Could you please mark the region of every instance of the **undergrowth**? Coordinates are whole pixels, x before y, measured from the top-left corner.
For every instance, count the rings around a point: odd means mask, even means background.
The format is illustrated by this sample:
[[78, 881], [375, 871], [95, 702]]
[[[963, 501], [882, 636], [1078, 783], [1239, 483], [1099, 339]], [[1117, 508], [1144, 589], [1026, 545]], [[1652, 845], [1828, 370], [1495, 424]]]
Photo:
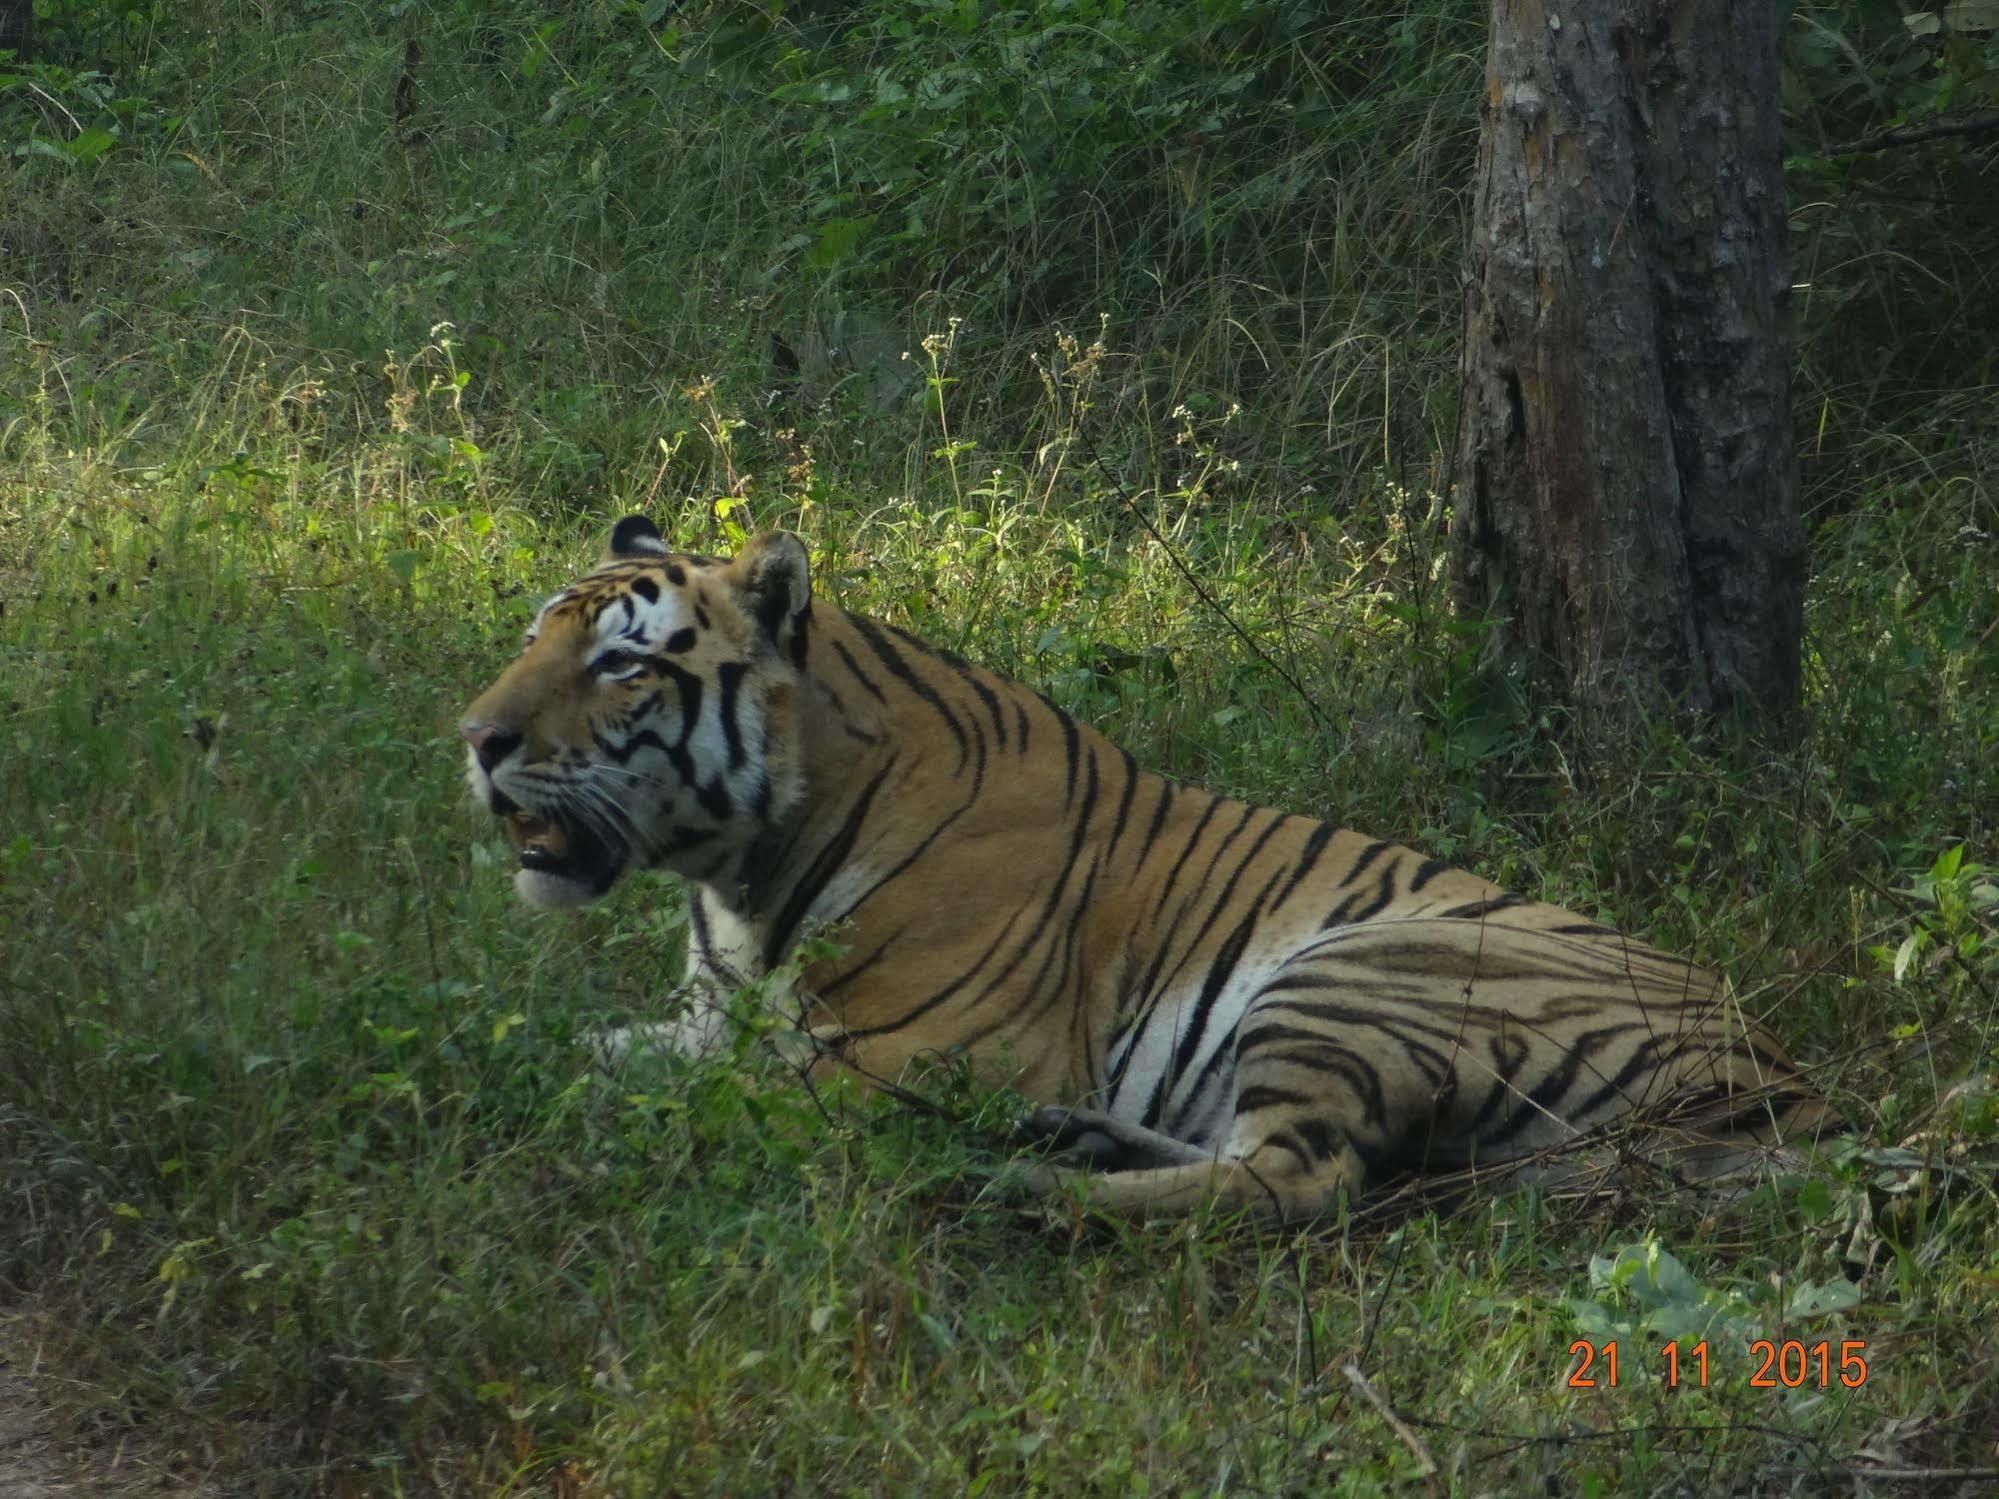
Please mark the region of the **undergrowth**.
[[[83, 1444], [141, 1434], [166, 1463], [272, 1491], [1368, 1493], [1426, 1475], [1463, 1492], [1781, 1490], [1994, 1467], [1999, 1111], [1992, 1089], [1999, 896], [1999, 595], [1990, 341], [1954, 352], [1929, 329], [1994, 293], [1979, 256], [1938, 255], [1950, 296], [1917, 300], [1867, 224], [1907, 225], [1866, 164], [1814, 165], [1810, 145], [1870, 128], [1818, 7], [1795, 51], [1805, 449], [1815, 499], [1807, 729], [1790, 742], [1693, 743], [1671, 725], [1613, 744], [1550, 718], [1450, 611], [1443, 568], [1461, 195], [1475, 142], [1481, 7], [1445, 4], [1323, 23], [1314, 6], [1039, 4], [979, 26], [960, 8], [214, 4], [165, 27], [148, 7], [48, 6], [57, 56], [15, 73], [1, 109], [17, 144], [0, 234], [0, 1289], [30, 1301]], [[681, 908], [670, 884], [639, 879], [572, 919], [524, 912], [461, 779], [455, 717], [513, 649], [537, 598], [585, 568], [631, 508], [689, 548], [727, 549], [757, 525], [801, 532], [821, 591], [1029, 681], [1169, 774], [1413, 844], [1721, 967], [1854, 1121], [1854, 1137], [1743, 1201], [1534, 1197], [1362, 1209], [1300, 1234], [1216, 1223], [1124, 1230], [1028, 1220], [1008, 1187], [1007, 1101], [936, 1079], [931, 1105], [813, 1096], [754, 1060], [600, 1067], [591, 1037], [656, 1005], [677, 974]], [[1867, 1344], [1859, 1386], [1751, 1387], [1760, 1338]], [[1664, 1388], [1659, 1344], [1711, 1338], [1710, 1388]], [[1619, 1388], [1571, 1389], [1572, 1344], [1623, 1344]], [[1963, 152], [1923, 160], [1939, 193], [1990, 169]]]

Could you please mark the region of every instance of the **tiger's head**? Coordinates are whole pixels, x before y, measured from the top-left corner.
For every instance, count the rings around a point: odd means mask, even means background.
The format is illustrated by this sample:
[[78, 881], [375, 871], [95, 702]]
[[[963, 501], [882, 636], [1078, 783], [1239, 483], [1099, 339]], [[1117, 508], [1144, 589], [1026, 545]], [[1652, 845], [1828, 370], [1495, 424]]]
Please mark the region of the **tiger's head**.
[[784, 816], [801, 796], [797, 703], [812, 618], [808, 561], [800, 541], [784, 532], [756, 536], [732, 560], [671, 553], [650, 520], [633, 515], [616, 524], [604, 562], [540, 608], [519, 654], [469, 707], [460, 725], [474, 799], [502, 820], [518, 856], [515, 890], [531, 904], [557, 908], [583, 904], [604, 894], [627, 868], [663, 865], [691, 878], [711, 878], [731, 866], [755, 837]]

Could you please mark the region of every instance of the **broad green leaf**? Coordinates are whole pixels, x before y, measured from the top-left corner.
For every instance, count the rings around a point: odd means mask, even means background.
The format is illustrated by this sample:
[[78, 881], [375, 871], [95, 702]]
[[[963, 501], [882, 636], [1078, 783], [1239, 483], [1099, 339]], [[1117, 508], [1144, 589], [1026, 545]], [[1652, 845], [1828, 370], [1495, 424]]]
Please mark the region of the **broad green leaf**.
[[72, 140], [64, 144], [64, 153], [72, 160], [86, 163], [98, 159], [116, 143], [116, 137], [110, 132], [99, 127], [86, 127]]
[[1787, 1300], [1786, 1315], [1789, 1319], [1807, 1318], [1850, 1309], [1863, 1299], [1860, 1288], [1849, 1281], [1841, 1278], [1821, 1283], [1806, 1282], [1793, 1287]]

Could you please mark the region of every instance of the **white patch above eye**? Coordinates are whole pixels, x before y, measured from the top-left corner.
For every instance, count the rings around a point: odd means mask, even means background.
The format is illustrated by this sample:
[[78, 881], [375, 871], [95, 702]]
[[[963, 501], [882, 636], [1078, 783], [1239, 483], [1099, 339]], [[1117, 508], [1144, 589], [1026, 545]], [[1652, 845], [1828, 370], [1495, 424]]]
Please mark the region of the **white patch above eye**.
[[657, 598], [649, 603], [639, 592], [628, 589], [613, 603], [603, 609], [597, 620], [593, 661], [612, 651], [623, 650], [644, 654], [656, 652], [671, 635], [693, 622], [691, 613], [678, 590], [659, 584]]

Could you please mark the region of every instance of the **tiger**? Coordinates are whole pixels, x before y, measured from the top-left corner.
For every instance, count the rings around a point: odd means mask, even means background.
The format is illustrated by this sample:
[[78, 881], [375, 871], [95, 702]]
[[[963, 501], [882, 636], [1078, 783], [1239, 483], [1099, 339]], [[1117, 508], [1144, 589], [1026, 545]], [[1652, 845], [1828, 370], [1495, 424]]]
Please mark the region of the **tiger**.
[[[893, 626], [814, 597], [805, 546], [784, 531], [754, 535], [731, 558], [672, 552], [651, 520], [635, 514], [616, 523], [603, 562], [541, 606], [518, 653], [459, 723], [474, 800], [502, 822], [514, 849], [516, 894], [535, 907], [566, 908], [601, 898], [629, 869], [663, 868], [686, 885], [687, 993], [719, 993], [776, 973], [806, 936], [834, 933], [790, 980], [797, 1026], [813, 1041], [812, 1077], [843, 1073], [886, 1088], [940, 1055], [1034, 1106], [1021, 1131], [1048, 1148], [1025, 1175], [1028, 1193], [1069, 1194], [1087, 1209], [1140, 1220], [1234, 1209], [1278, 1223], [1304, 1222], [1390, 1178], [1518, 1164], [1603, 1137], [1613, 1123], [1663, 1106], [1686, 1128], [1661, 1137], [1768, 1148], [1826, 1125], [1826, 1105], [1768, 1033], [1742, 1019], [1721, 981], [1690, 962], [1386, 840], [1190, 787], [1158, 774], [1038, 692]], [[669, 1048], [698, 1056], [726, 1044], [719, 1006], [695, 1007], [664, 1028]]]

